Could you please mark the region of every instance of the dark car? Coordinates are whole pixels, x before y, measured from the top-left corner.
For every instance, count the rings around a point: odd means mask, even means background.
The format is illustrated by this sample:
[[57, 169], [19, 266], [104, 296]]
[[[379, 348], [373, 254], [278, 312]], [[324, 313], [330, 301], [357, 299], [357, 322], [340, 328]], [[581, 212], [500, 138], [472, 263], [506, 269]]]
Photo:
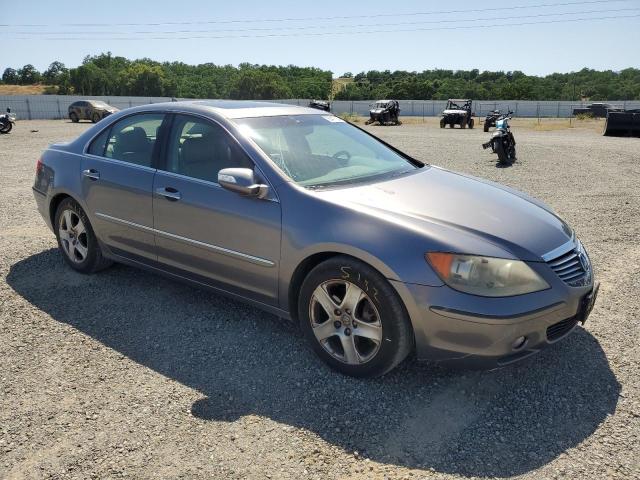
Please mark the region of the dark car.
[[83, 100], [72, 103], [68, 108], [68, 115], [71, 121], [75, 123], [79, 122], [81, 120], [90, 120], [95, 123], [108, 116], [120, 110], [102, 101], [96, 100]]
[[607, 103], [593, 103], [582, 107], [578, 107], [573, 109], [573, 115], [585, 115], [590, 116], [596, 118], [606, 118], [608, 111], [624, 111], [621, 108]]
[[[87, 274], [104, 268], [114, 261], [144, 268], [248, 302], [283, 318], [296, 319], [314, 351], [333, 368], [350, 375], [368, 377], [386, 373], [414, 351], [418, 358], [463, 361], [492, 368], [521, 360], [562, 339], [590, 314], [597, 290], [587, 253], [568, 225], [544, 204], [513, 189], [422, 163], [342, 119], [321, 110], [263, 102], [193, 101], [148, 105], [125, 110], [86, 130], [74, 142], [50, 145], [37, 163], [34, 193], [40, 214], [56, 235], [60, 251], [71, 269]], [[252, 333], [238, 322], [238, 342]], [[114, 275], [103, 281], [117, 281]]]

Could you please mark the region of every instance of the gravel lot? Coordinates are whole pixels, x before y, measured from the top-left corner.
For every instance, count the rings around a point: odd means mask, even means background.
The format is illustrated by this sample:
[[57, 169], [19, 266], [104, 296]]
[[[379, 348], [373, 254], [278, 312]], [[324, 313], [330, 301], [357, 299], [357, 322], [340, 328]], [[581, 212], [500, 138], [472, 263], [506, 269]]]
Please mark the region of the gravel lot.
[[523, 363], [492, 372], [464, 371], [410, 361], [380, 380], [358, 381], [329, 371], [308, 350], [295, 326], [242, 304], [129, 267], [117, 266], [89, 278], [71, 271], [55, 249], [55, 239], [36, 211], [31, 191], [35, 163], [41, 151], [51, 142], [73, 138], [90, 125], [55, 121], [21, 121], [11, 134], [0, 137], [0, 478], [466, 478], [470, 477], [575, 478], [640, 478], [640, 338], [638, 324], [640, 273], [640, 139], [604, 138], [590, 128], [550, 131], [514, 128], [520, 160], [511, 168], [496, 168], [495, 156], [479, 147], [489, 135], [477, 130], [441, 130], [432, 123], [368, 128], [396, 146], [431, 163], [495, 180], [525, 191], [546, 201], [575, 228], [589, 251], [601, 284], [599, 299], [585, 329], [580, 328], [566, 340]]

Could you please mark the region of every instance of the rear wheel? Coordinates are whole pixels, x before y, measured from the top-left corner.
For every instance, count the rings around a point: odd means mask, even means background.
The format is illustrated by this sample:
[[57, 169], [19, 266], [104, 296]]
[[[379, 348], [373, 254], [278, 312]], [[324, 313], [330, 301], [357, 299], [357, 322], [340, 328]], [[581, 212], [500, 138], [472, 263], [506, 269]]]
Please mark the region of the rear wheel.
[[298, 303], [298, 314], [301, 326], [307, 340], [317, 355], [332, 368], [345, 374], [357, 377], [373, 377], [383, 375], [404, 360], [413, 346], [413, 334], [408, 316], [398, 295], [386, 279], [371, 267], [351, 257], [339, 256], [326, 261], [314, 268], [303, 282]]
[[74, 123], [78, 123], [79, 122], [79, 118], [77, 114], [75, 112], [71, 112], [69, 115], [70, 120]]
[[472, 129], [474, 128], [474, 120], [472, 117], [471, 120], [469, 122], [469, 128]]
[[498, 140], [495, 142], [495, 146], [494, 150], [498, 157], [500, 163], [504, 165], [509, 165], [513, 163], [515, 159], [515, 146], [505, 146], [503, 141]]
[[103, 256], [96, 237], [88, 218], [83, 210], [77, 202], [70, 198], [67, 198], [61, 202], [56, 211], [55, 220], [55, 231], [59, 248], [67, 264], [80, 273], [92, 273], [109, 266], [112, 262]]
[[460, 124], [460, 128], [465, 129], [467, 125], [467, 122], [466, 118], [462, 120]]
[[483, 130], [485, 133], [489, 131], [490, 125], [489, 127], [489, 122], [487, 121], [485, 121], [484, 125]]
[[444, 128], [446, 124], [445, 120], [443, 119], [441, 119], [440, 122], [440, 128]]
[[94, 112], [91, 119], [93, 123], [95, 123], [99, 122], [101, 118], [99, 113], [98, 112]]

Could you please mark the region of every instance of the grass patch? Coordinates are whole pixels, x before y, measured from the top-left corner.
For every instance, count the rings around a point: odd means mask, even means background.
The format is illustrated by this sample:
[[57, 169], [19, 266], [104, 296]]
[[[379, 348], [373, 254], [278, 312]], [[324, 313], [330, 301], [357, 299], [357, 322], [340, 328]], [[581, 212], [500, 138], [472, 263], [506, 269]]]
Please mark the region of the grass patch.
[[55, 88], [57, 92], [57, 87], [55, 87], [44, 85], [0, 85], [0, 95], [37, 95], [44, 94], [48, 89]]
[[344, 112], [337, 115], [340, 118], [348, 122], [353, 123], [360, 123], [361, 119], [356, 113], [352, 113]]

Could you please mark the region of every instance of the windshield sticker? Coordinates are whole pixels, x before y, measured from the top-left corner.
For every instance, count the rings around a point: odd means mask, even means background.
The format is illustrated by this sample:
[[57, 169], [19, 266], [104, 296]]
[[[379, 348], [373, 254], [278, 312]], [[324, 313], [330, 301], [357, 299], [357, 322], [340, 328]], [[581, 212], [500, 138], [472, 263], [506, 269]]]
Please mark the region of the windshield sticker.
[[342, 119], [336, 116], [322, 116], [322, 118], [323, 118], [330, 122], [335, 123], [346, 123]]

